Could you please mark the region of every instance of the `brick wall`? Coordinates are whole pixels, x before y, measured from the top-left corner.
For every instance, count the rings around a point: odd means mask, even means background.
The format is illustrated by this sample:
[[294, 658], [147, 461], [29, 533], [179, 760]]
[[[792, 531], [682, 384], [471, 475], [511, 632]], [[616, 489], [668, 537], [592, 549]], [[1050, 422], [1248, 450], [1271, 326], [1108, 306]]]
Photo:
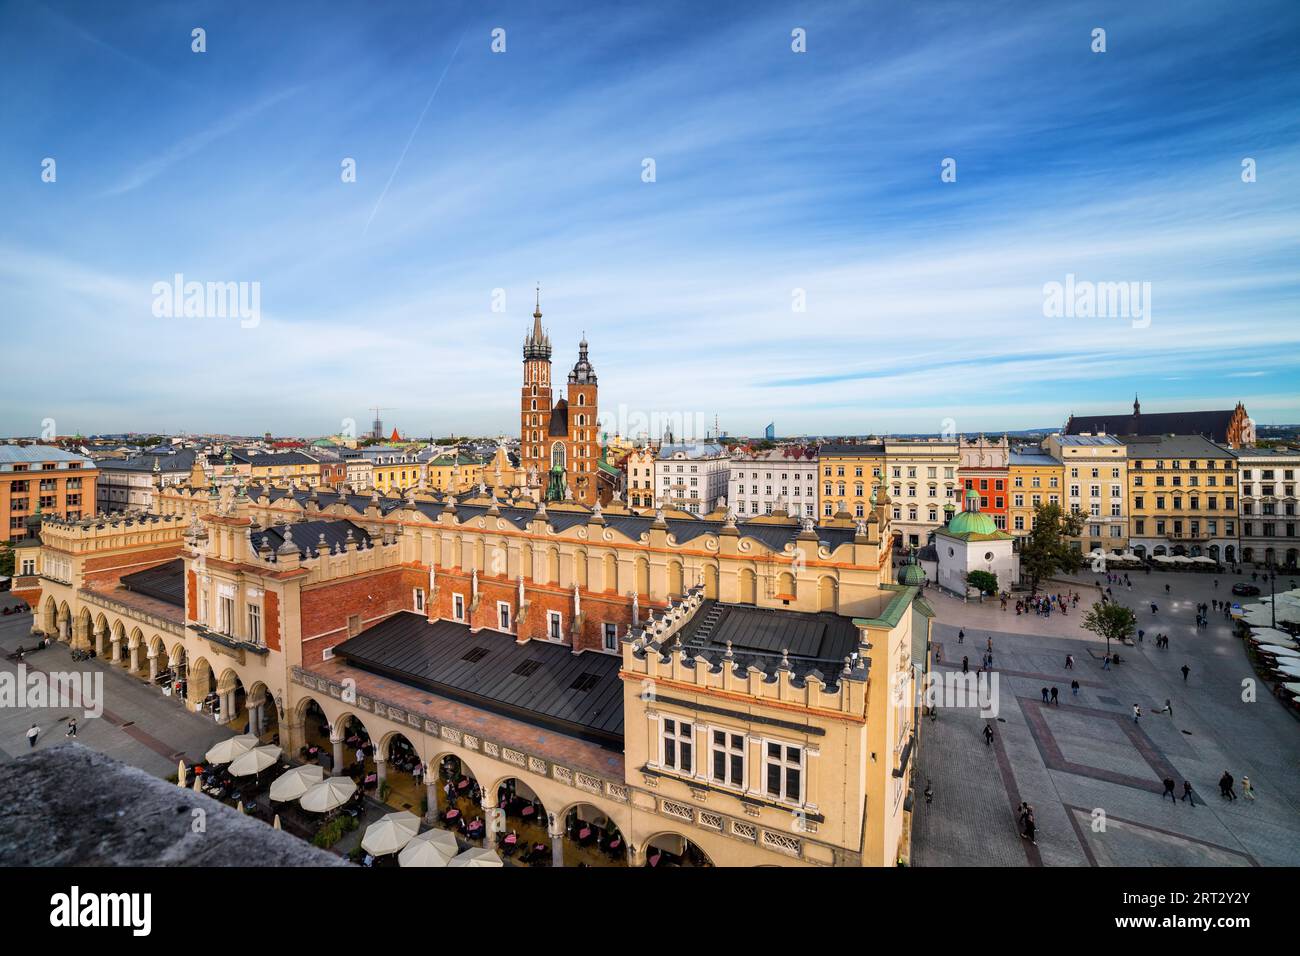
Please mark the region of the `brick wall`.
[[264, 593], [263, 610], [263, 615], [265, 619], [265, 639], [268, 648], [274, 651], [281, 651], [281, 640], [279, 595], [273, 591], [267, 589]]
[[400, 567], [303, 590], [301, 594], [301, 627], [304, 664], [319, 663], [325, 649], [335, 646], [348, 638], [347, 623], [350, 615], [360, 615], [362, 628], [368, 627], [398, 611], [414, 609], [412, 593], [415, 588], [428, 588], [427, 572], [417, 568]]
[[[472, 609], [472, 580], [470, 575], [438, 568], [436, 572], [438, 595], [430, 604], [433, 615], [446, 620], [454, 620], [454, 593], [464, 595], [466, 618], [471, 627], [499, 630], [498, 602], [508, 602], [510, 609], [513, 633], [524, 639], [548, 639], [549, 611], [561, 612], [564, 642], [571, 642], [573, 621], [573, 590], [524, 583], [528, 609], [522, 621], [519, 616], [517, 581], [479, 575], [479, 606]], [[631, 622], [631, 601], [620, 595], [582, 592], [580, 602], [583, 619], [580, 631], [573, 643], [575, 650], [600, 649], [603, 643], [604, 623], [617, 623], [619, 638], [626, 634]], [[649, 608], [643, 604], [641, 611], [643, 619]]]
[[125, 553], [119, 553], [85, 559], [82, 565], [83, 579], [86, 585], [105, 582], [116, 584], [122, 576], [134, 573], [180, 557], [182, 553], [182, 546], [178, 543], [169, 546]]

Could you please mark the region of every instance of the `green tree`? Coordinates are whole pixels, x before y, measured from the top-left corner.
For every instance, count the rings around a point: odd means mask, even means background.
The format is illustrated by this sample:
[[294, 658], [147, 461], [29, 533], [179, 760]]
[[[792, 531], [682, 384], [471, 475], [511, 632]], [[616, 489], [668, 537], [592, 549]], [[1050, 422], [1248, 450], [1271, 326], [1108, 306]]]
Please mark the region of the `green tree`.
[[1133, 609], [1111, 602], [1095, 602], [1083, 619], [1083, 627], [1097, 635], [1105, 638], [1107, 642], [1107, 655], [1110, 655], [1110, 643], [1112, 639], [1124, 642], [1134, 634], [1137, 622]]
[[13, 577], [15, 569], [15, 555], [11, 541], [0, 542], [0, 577]]
[[1064, 512], [1058, 504], [1036, 506], [1032, 530], [1022, 541], [1020, 556], [1021, 571], [1030, 578], [1031, 592], [1036, 594], [1040, 582], [1060, 572], [1071, 573], [1078, 571], [1083, 565], [1083, 553], [1071, 546], [1068, 538], [1077, 536], [1082, 532], [1083, 514]]
[[978, 570], [968, 572], [965, 579], [967, 586], [977, 589], [981, 595], [981, 600], [984, 595], [992, 595], [998, 593], [998, 582], [996, 574], [988, 571]]

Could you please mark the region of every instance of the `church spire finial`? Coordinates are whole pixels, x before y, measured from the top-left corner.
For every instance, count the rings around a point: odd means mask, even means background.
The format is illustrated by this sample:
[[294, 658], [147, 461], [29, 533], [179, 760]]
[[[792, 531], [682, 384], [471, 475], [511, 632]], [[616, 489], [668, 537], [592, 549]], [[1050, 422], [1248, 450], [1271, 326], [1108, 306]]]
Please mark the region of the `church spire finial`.
[[539, 320], [542, 316], [540, 309], [540, 282], [538, 282], [536, 286], [536, 290], [535, 307], [534, 318]]

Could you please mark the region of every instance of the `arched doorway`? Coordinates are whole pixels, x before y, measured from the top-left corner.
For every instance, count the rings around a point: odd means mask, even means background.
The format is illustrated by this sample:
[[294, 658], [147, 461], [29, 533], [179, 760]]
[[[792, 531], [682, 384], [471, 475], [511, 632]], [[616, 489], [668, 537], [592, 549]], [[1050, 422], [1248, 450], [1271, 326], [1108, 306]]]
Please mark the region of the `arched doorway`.
[[437, 775], [434, 790], [437, 806], [435, 820], [438, 825], [476, 841], [483, 839], [486, 828], [482, 810], [482, 789], [471, 769], [456, 755], [446, 754], [431, 762]]
[[1230, 563], [1235, 563], [1236, 558], [1235, 557], [1236, 553], [1235, 546], [1231, 545], [1227, 545], [1225, 548], [1225, 560]]
[[212, 668], [205, 658], [201, 657], [190, 662], [188, 669], [188, 687], [186, 699], [192, 709], [220, 722], [219, 696], [216, 690], [216, 679]]
[[242, 683], [234, 670], [229, 668], [220, 675], [215, 691], [217, 698], [212, 711], [214, 718], [238, 735], [251, 731], [249, 716], [246, 703], [247, 695]]
[[51, 595], [45, 602], [42, 617], [41, 627], [45, 636], [52, 640], [57, 639], [58, 635], [58, 611], [56, 603]]
[[382, 768], [379, 798], [396, 809], [420, 813], [425, 796], [423, 782], [424, 766], [415, 747], [405, 735], [393, 732], [384, 740], [381, 752], [385, 757]]
[[149, 680], [148, 671], [147, 648], [143, 632], [137, 627], [132, 629], [127, 643], [127, 665], [129, 672], [143, 680]]
[[155, 680], [160, 685], [164, 695], [177, 698], [184, 704], [188, 690], [188, 674], [189, 670], [187, 653], [183, 645], [178, 642], [173, 647], [167, 659], [167, 668]]
[[278, 708], [273, 696], [265, 684], [259, 681], [255, 683], [248, 693], [246, 704], [249, 712], [250, 732], [256, 734], [263, 743], [280, 744]]
[[713, 863], [704, 851], [695, 843], [676, 833], [666, 832], [655, 835], [647, 840], [643, 850], [644, 865], [651, 868], [670, 867], [712, 867]]
[[376, 795], [379, 787], [378, 773], [375, 761], [376, 748], [367, 729], [358, 717], [352, 714], [347, 714], [341, 718], [338, 724], [332, 728], [334, 734], [340, 736], [344, 771], [358, 783], [362, 790]]
[[[298, 718], [301, 723], [303, 738], [303, 742], [299, 749], [299, 757], [305, 761], [319, 763], [335, 773], [342, 773], [348, 762], [347, 758], [336, 765], [334, 758], [335, 749], [331, 737], [331, 725], [323, 709], [315, 699], [306, 696], [298, 705]], [[339, 748], [342, 753], [342, 743]]]
[[504, 833], [498, 835], [497, 843], [502, 856], [523, 865], [540, 866], [553, 866], [556, 848], [550, 834], [550, 820], [545, 807], [535, 791], [524, 782], [513, 777], [500, 781], [496, 795], [497, 807], [501, 811]]
[[628, 866], [627, 840], [611, 818], [596, 806], [586, 803], [578, 803], [568, 808], [563, 815], [563, 862], [566, 867], [588, 866], [593, 867]]

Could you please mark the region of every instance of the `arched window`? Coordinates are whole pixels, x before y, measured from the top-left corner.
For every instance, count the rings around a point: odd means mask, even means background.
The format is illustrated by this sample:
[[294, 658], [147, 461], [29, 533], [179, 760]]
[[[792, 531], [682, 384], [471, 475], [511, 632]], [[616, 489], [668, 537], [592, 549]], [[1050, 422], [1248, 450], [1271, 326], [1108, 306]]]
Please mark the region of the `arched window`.
[[585, 406], [585, 394], [580, 393], [578, 397], [578, 406]]

